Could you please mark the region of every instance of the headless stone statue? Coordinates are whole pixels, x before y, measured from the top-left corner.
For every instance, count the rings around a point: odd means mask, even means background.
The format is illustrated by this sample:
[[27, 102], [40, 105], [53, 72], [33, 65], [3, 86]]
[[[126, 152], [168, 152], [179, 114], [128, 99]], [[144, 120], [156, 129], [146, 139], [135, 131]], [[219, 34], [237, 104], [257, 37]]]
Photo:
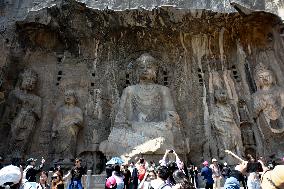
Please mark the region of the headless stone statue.
[[8, 103], [9, 101], [8, 110], [8, 114], [6, 111], [6, 115], [10, 120], [12, 117], [11, 126], [11, 139], [10, 143], [9, 150], [12, 156], [15, 157], [15, 156], [19, 157], [25, 153], [29, 149], [29, 144], [32, 140], [33, 132], [37, 123], [41, 116], [41, 98], [33, 93], [33, 91], [36, 85], [38, 75], [32, 70], [28, 69], [22, 73], [20, 78], [21, 80], [20, 86], [9, 94]]
[[64, 158], [67, 161], [74, 158], [76, 154], [76, 148], [77, 136], [79, 131], [82, 126], [83, 120], [83, 115], [82, 110], [78, 107], [76, 105], [76, 99], [75, 92], [70, 90], [65, 92], [65, 104], [62, 106], [57, 110], [57, 114], [53, 124], [53, 129], [52, 127], [53, 133], [52, 135], [53, 139], [53, 145], [55, 154], [55, 158], [58, 159]]
[[123, 155], [132, 156], [139, 152], [142, 153], [152, 152], [160, 154], [160, 153], [164, 153], [164, 150], [176, 147], [174, 139], [180, 133], [179, 129], [179, 117], [175, 109], [169, 88], [161, 85], [155, 84], [154, 82], [156, 78], [156, 60], [150, 55], [146, 53], [141, 55], [137, 60], [138, 65], [137, 66], [139, 78], [139, 84], [130, 86], [124, 89], [122, 96], [121, 96], [119, 109], [116, 117], [114, 126], [107, 141], [104, 141], [100, 146], [100, 150], [109, 155]]
[[273, 133], [282, 133], [284, 130], [284, 119], [283, 115], [284, 99], [284, 89], [276, 85], [276, 82], [273, 73], [269, 70], [261, 63], [255, 68], [255, 79], [257, 84], [258, 90], [253, 96], [254, 103], [255, 117], [258, 118], [264, 117], [267, 124], [270, 128]]
[[[215, 104], [213, 108], [213, 112], [211, 116], [211, 121], [212, 127], [217, 139], [218, 146], [221, 150], [219, 156], [224, 156], [224, 150], [229, 150], [234, 152], [240, 156], [241, 156], [243, 152], [243, 148], [240, 128], [239, 127], [237, 123], [236, 117], [234, 114], [233, 108], [231, 106], [228, 102], [228, 98], [227, 93], [224, 89], [218, 89], [214, 91], [215, 95]], [[226, 160], [229, 161], [231, 160]]]

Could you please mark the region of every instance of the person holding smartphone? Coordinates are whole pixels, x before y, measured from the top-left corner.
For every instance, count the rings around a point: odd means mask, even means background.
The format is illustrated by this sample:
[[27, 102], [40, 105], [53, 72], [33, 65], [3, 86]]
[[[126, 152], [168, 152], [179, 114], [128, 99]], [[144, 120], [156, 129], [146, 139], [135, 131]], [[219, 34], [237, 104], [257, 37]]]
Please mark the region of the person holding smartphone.
[[175, 162], [177, 166], [180, 170], [183, 170], [184, 166], [184, 164], [180, 159], [176, 153], [173, 149], [169, 150], [166, 150], [166, 151], [162, 159], [162, 160], [159, 161], [160, 165], [163, 166], [167, 166], [168, 162], [167, 158], [170, 153], [174, 154], [175, 156]]
[[240, 189], [240, 181], [242, 177], [242, 176], [246, 174], [247, 166], [248, 162], [246, 161], [244, 161], [242, 162], [234, 168], [236, 169], [234, 170], [232, 170], [229, 178], [226, 179], [225, 183], [223, 188], [226, 189]]
[[248, 173], [247, 185], [248, 189], [260, 189], [260, 177], [259, 173], [263, 171], [261, 163], [257, 161], [256, 160], [252, 155], [248, 154], [248, 156], [249, 160], [247, 164], [247, 168], [246, 172]]

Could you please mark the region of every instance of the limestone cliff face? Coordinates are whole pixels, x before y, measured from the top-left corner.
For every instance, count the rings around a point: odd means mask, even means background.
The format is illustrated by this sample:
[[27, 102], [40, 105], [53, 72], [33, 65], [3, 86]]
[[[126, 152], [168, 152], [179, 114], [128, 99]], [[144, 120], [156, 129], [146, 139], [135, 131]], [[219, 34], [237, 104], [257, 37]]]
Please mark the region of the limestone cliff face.
[[[225, 0], [164, 0], [104, 0], [77, 0], [79, 2], [84, 3], [89, 7], [95, 9], [104, 9], [121, 10], [142, 8], [150, 10], [155, 8], [159, 6], [165, 6], [170, 5], [174, 6], [178, 8], [187, 9], [205, 9], [214, 11], [219, 12], [233, 12], [237, 11], [229, 4], [232, 2], [239, 4], [253, 10], [262, 10], [273, 13], [278, 14], [278, 9], [283, 8], [283, 1], [267, 0], [237, 0], [233, 1]], [[20, 20], [24, 19], [30, 11], [38, 11], [38, 10], [57, 5], [66, 1], [64, 0], [24, 0], [26, 1], [18, 0], [2, 0], [0, 3], [1, 8], [1, 12], [5, 14], [5, 17], [0, 19], [2, 23], [7, 22], [7, 19], [11, 21]]]
[[[48, 1], [40, 2], [19, 1], [17, 2], [7, 1], [2, 12], [0, 64], [2, 68], [1, 99], [1, 138], [0, 151], [5, 152], [5, 158], [10, 155], [7, 145], [9, 141], [14, 123], [23, 104], [22, 100], [11, 110], [9, 96], [14, 89], [19, 89], [22, 70], [29, 68], [38, 73], [37, 86], [32, 93], [42, 98], [41, 113], [30, 139], [30, 145], [21, 157], [31, 155], [53, 159], [52, 140], [52, 128], [56, 111], [63, 103], [63, 92], [71, 88], [76, 91], [78, 102], [77, 106], [82, 109], [84, 118], [83, 126], [78, 135], [77, 149], [76, 153], [91, 162], [95, 160], [97, 165], [92, 165], [94, 170], [100, 171], [103, 159], [98, 149], [100, 142], [107, 139], [114, 121], [122, 91], [127, 86], [137, 84], [137, 76], [134, 69], [134, 60], [146, 52], [160, 60], [157, 83], [168, 86], [173, 97], [175, 107], [181, 119], [182, 128], [185, 144], [185, 154], [188, 160], [198, 163], [211, 157], [226, 158], [220, 135], [227, 133], [241, 133], [243, 152], [267, 156], [272, 154], [283, 155], [283, 133], [274, 133], [259, 114], [255, 114], [253, 106], [253, 93], [263, 90], [257, 87], [255, 80], [255, 67], [261, 62], [271, 70], [277, 86], [284, 88], [283, 65], [284, 58], [282, 33], [284, 28], [279, 17], [270, 13], [247, 11], [236, 12], [226, 4], [210, 1], [211, 4], [193, 1], [161, 1], [156, 5], [167, 4], [176, 4], [184, 9], [168, 6], [151, 9], [136, 9], [126, 10], [127, 6], [137, 7], [139, 3], [155, 5], [156, 1], [152, 4], [147, 1], [128, 1], [128, 5], [123, 1], [110, 1], [106, 3], [99, 1], [86, 1], [82, 3], [70, 0], [62, 2]], [[216, 90], [225, 90], [227, 95], [226, 103], [219, 105], [216, 99]], [[248, 4], [249, 8], [264, 9], [266, 5], [261, 1], [256, 1], [255, 4]], [[216, 127], [216, 122], [230, 129], [229, 125], [234, 126], [237, 130], [229, 132]], [[191, 8], [207, 8], [213, 10], [195, 9]], [[217, 11], [222, 4], [222, 13]], [[283, 110], [279, 104], [277, 111]], [[106, 5], [110, 9], [103, 9]], [[233, 141], [231, 146], [237, 145]], [[216, 112], [221, 112], [215, 116]]]

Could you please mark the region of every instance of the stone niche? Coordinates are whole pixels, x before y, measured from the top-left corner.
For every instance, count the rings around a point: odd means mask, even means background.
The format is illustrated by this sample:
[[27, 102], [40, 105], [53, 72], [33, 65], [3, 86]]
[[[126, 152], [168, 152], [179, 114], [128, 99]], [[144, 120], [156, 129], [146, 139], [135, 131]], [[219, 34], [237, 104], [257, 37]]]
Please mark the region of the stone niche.
[[[158, 61], [155, 83], [169, 88], [175, 109], [180, 119], [180, 130], [183, 136], [175, 139], [184, 142], [183, 149], [180, 153], [185, 162], [192, 162], [198, 165], [204, 160], [209, 160], [214, 157], [226, 161], [235, 162], [223, 152], [227, 147], [244, 157], [246, 153], [267, 157], [273, 155], [277, 158], [283, 156], [284, 138], [282, 121], [284, 76], [284, 54], [282, 34], [283, 26], [280, 18], [270, 13], [244, 10], [240, 7], [236, 13], [221, 13], [208, 10], [180, 9], [169, 6], [158, 7], [151, 10], [139, 9], [116, 11], [107, 9], [99, 10], [88, 8], [85, 4], [70, 0], [56, 5], [29, 13], [25, 19], [14, 23], [1, 33], [1, 63], [0, 110], [1, 114], [0, 137], [0, 151], [6, 159], [22, 160], [28, 157], [47, 157], [50, 166], [67, 158], [55, 153], [54, 147], [56, 124], [66, 126], [73, 145], [68, 158], [79, 156], [85, 160], [85, 164], [96, 173], [101, 173], [105, 163], [105, 156], [99, 149], [100, 144], [108, 139], [115, 122], [123, 89], [138, 83], [138, 76], [135, 70], [135, 60], [143, 54], [148, 53]], [[79, 119], [67, 119], [73, 114], [66, 109], [62, 114], [62, 109], [70, 99], [66, 99], [64, 95], [67, 90], [73, 90], [75, 98], [73, 109]], [[37, 76], [33, 88], [25, 89], [21, 87], [25, 70], [32, 70]], [[269, 72], [271, 80], [269, 84], [278, 94], [266, 95], [266, 77], [264, 73]], [[32, 113], [32, 130], [22, 117], [24, 113], [33, 111], [38, 106], [37, 112]], [[27, 141], [21, 143], [21, 137], [11, 137], [21, 130], [26, 132]], [[11, 141], [22, 144], [21, 149], [18, 153], [12, 153], [16, 147], [12, 145]], [[270, 108], [266, 110], [263, 105], [263, 99], [269, 101]], [[61, 146], [68, 149], [71, 143]], [[274, 112], [272, 117], [267, 116], [270, 112]], [[59, 111], [62, 118], [58, 121]], [[26, 127], [20, 127], [22, 121]], [[36, 99], [41, 102], [36, 104]], [[258, 107], [256, 112], [254, 107]]]

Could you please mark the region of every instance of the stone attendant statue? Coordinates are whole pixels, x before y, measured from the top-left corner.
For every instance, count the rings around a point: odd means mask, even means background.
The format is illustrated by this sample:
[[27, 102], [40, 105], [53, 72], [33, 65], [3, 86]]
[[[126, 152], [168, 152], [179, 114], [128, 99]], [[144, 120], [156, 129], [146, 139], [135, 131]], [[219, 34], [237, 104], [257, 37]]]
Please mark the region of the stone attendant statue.
[[32, 142], [33, 132], [34, 131], [38, 121], [41, 117], [41, 98], [33, 93], [33, 91], [35, 88], [38, 76], [34, 71], [30, 69], [26, 69], [20, 76], [20, 86], [14, 90], [9, 94], [8, 104], [8, 108], [6, 113], [8, 117], [8, 120], [12, 118], [11, 125], [11, 138], [9, 150], [13, 157], [20, 157], [28, 150], [30, 142]]
[[276, 85], [276, 82], [273, 73], [269, 70], [261, 63], [256, 66], [255, 72], [255, 80], [258, 88], [257, 92], [253, 95], [254, 109], [256, 118], [264, 117], [264, 120], [270, 128], [273, 133], [282, 133], [284, 130], [284, 119], [283, 115], [284, 99], [284, 89]]
[[[178, 150], [175, 144], [177, 144], [173, 139], [180, 133], [179, 122], [179, 117], [175, 109], [169, 88], [164, 86], [153, 83], [156, 79], [156, 61], [150, 54], [144, 53], [137, 60], [137, 68], [139, 79], [139, 84], [130, 86], [124, 89], [122, 96], [121, 96], [119, 109], [115, 120], [115, 124], [111, 131], [109, 138], [100, 145], [100, 150], [104, 152], [107, 155], [125, 155], [130, 157], [141, 151], [141, 153], [154, 152], [159, 154], [163, 154], [165, 149], [174, 148], [174, 147]], [[179, 140], [182, 140], [179, 135]]]
[[[217, 141], [219, 149], [221, 149], [221, 154], [220, 152], [219, 156], [223, 156], [224, 154], [224, 150], [229, 150], [241, 156], [243, 152], [243, 148], [240, 128], [239, 128], [238, 124], [239, 122], [237, 119], [236, 112], [234, 112], [234, 108], [228, 103], [228, 96], [226, 90], [222, 89], [217, 89], [215, 90], [214, 91], [215, 103], [213, 109], [212, 115], [210, 117], [212, 128], [216, 136]], [[231, 160], [226, 160], [229, 161]]]
[[57, 114], [53, 124], [53, 129], [52, 127], [53, 133], [52, 135], [53, 139], [53, 143], [55, 155], [55, 158], [59, 158], [57, 159], [63, 158], [67, 161], [69, 161], [75, 157], [77, 140], [77, 135], [79, 131], [82, 126], [83, 120], [83, 115], [82, 110], [78, 107], [76, 105], [77, 100], [76, 97], [75, 92], [71, 90], [69, 90], [65, 92], [65, 104], [62, 106], [57, 110]]

